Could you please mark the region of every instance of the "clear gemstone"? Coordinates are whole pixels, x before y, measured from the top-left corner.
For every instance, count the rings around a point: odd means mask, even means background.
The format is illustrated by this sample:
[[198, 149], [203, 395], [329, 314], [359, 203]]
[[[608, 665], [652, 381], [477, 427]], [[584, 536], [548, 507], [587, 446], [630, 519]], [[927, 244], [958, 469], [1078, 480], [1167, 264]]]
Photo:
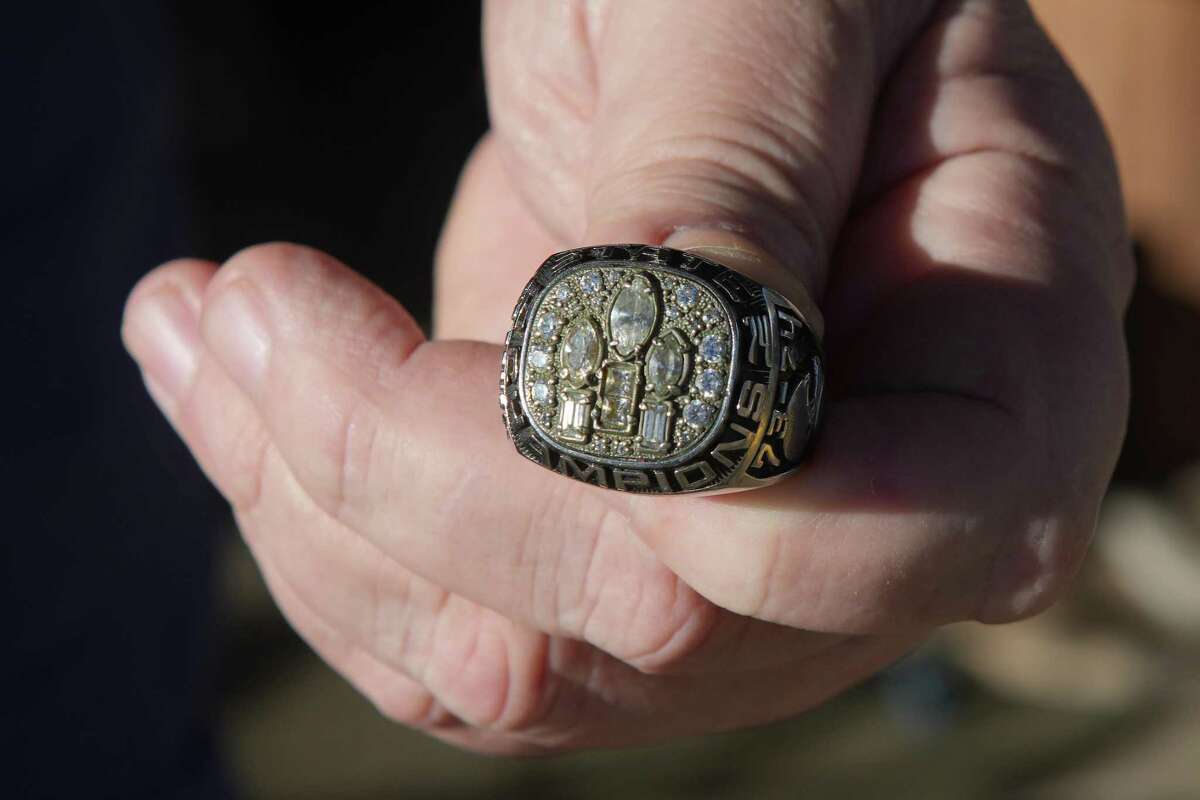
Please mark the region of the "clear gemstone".
[[571, 295], [570, 288], [564, 283], [555, 288], [554, 297], [558, 302], [565, 302], [570, 299]]
[[706, 369], [700, 376], [698, 380], [698, 388], [707, 396], [712, 397], [718, 395], [721, 391], [724, 385], [724, 379], [720, 372], [710, 369]]
[[636, 391], [639, 368], [635, 363], [620, 362], [611, 364], [606, 367], [601, 393], [599, 427], [610, 432], [628, 433], [631, 424], [631, 415], [635, 412], [633, 403]]
[[665, 312], [666, 316], [671, 319], [674, 319], [678, 317], [680, 313], [680, 309], [677, 306], [671, 305], [666, 307]]
[[676, 302], [685, 308], [688, 308], [695, 304], [699, 295], [699, 289], [693, 284], [688, 283], [680, 285], [676, 290], [675, 295]]
[[668, 442], [669, 420], [669, 403], [656, 403], [648, 405], [642, 413], [639, 430], [643, 448], [654, 450], [664, 450]]
[[589, 437], [591, 429], [591, 398], [589, 394], [567, 391], [562, 397], [558, 427], [562, 438], [575, 442], [586, 442]]
[[669, 338], [654, 344], [648, 353], [646, 363], [646, 376], [647, 382], [656, 387], [663, 388], [679, 384], [683, 377], [684, 363], [684, 357], [675, 341]]
[[603, 287], [603, 281], [599, 273], [593, 272], [589, 272], [582, 277], [580, 281], [581, 287], [584, 292], [590, 294], [594, 294], [600, 291]]
[[583, 375], [593, 370], [598, 364], [600, 357], [600, 342], [595, 328], [587, 319], [579, 319], [566, 331], [563, 348], [563, 364], [573, 373]]
[[725, 356], [726, 350], [726, 342], [721, 338], [714, 335], [708, 335], [701, 341], [699, 351], [702, 358], [708, 362], [718, 362]]
[[536, 381], [532, 387], [532, 396], [535, 401], [541, 403], [546, 403], [550, 401], [552, 393], [549, 384], [544, 381]]
[[693, 400], [686, 405], [683, 412], [684, 419], [688, 424], [699, 427], [707, 424], [710, 420], [712, 416], [712, 411], [711, 407], [698, 400]]
[[657, 305], [653, 290], [648, 281], [643, 277], [638, 276], [618, 292], [610, 311], [610, 331], [619, 352], [628, 355], [645, 342], [653, 330], [657, 315]]
[[531, 351], [529, 358], [529, 363], [536, 368], [541, 369], [547, 368], [551, 362], [551, 354], [546, 350], [540, 348], [536, 348]]
[[614, 385], [617, 391], [623, 396], [628, 397], [632, 397], [638, 377], [638, 371], [635, 365], [613, 365], [613, 373], [615, 376]]
[[716, 308], [710, 308], [705, 310], [702, 316], [702, 320], [707, 324], [713, 324], [720, 321], [722, 315]]
[[557, 330], [559, 323], [558, 317], [552, 312], [547, 312], [542, 314], [538, 321], [537, 326], [538, 331], [544, 336], [548, 337], [553, 335]]

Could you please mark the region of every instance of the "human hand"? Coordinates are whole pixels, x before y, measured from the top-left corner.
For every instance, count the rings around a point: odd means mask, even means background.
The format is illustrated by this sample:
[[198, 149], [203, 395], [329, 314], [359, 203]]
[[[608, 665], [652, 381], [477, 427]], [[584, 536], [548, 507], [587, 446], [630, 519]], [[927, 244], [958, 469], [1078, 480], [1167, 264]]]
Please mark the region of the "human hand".
[[[282, 611], [316, 650], [390, 717], [480, 751], [525, 752], [639, 743], [766, 722], [799, 713], [878, 670], [944, 624], [969, 618], [998, 623], [1037, 613], [1060, 593], [1082, 558], [1121, 439], [1128, 390], [1120, 321], [1133, 276], [1116, 173], [1096, 114], [1023, 5], [1009, 0], [778, 3], [767, 0], [540, 4], [497, 0], [486, 5], [485, 48], [494, 128], [468, 163], [438, 251], [435, 341], [428, 341], [394, 300], [327, 256], [289, 244], [250, 247], [221, 266], [189, 259], [160, 266], [131, 293], [122, 333], [158, 403], [227, 499]], [[500, 346], [513, 299], [547, 252], [615, 240], [713, 248], [716, 258], [793, 297], [806, 290], [823, 307], [832, 403], [812, 457], [802, 472], [769, 489], [716, 497], [638, 497], [555, 477], [519, 457], [503, 434], [495, 399]]]

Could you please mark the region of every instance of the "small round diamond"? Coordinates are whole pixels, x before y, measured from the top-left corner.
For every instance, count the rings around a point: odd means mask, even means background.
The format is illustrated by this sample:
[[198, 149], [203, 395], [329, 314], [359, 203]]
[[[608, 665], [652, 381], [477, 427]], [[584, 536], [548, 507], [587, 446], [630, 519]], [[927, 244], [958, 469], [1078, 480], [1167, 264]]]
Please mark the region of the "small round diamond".
[[538, 331], [544, 336], [548, 337], [553, 335], [557, 330], [559, 323], [558, 317], [552, 312], [545, 312], [539, 319], [537, 325]]
[[571, 290], [565, 283], [559, 285], [554, 292], [554, 297], [558, 302], [563, 303], [569, 300], [571, 296]]
[[726, 350], [726, 342], [721, 338], [714, 335], [708, 335], [701, 341], [699, 349], [700, 354], [703, 359], [708, 362], [718, 362], [725, 356]]
[[714, 324], [720, 321], [721, 315], [717, 309], [713, 308], [706, 309], [702, 316], [702, 321], [707, 324]]
[[703, 371], [698, 380], [698, 387], [707, 397], [714, 397], [718, 395], [724, 386], [724, 379], [720, 372], [711, 369], [707, 369]]
[[666, 317], [670, 319], [674, 319], [678, 317], [680, 313], [679, 307], [672, 305], [668, 305], [665, 310]]
[[712, 414], [712, 408], [699, 400], [693, 400], [686, 405], [683, 412], [684, 419], [688, 424], [699, 427], [705, 425], [711, 420]]
[[551, 389], [548, 383], [544, 381], [537, 381], [532, 386], [532, 396], [535, 401], [539, 403], [548, 403], [551, 398]]
[[582, 290], [588, 294], [594, 294], [600, 291], [603, 287], [603, 281], [599, 273], [593, 272], [589, 272], [581, 278], [580, 283]]
[[531, 351], [529, 358], [529, 363], [536, 368], [541, 369], [547, 368], [551, 362], [551, 355], [549, 351], [540, 348], [536, 348]]
[[698, 289], [694, 284], [681, 284], [675, 291], [675, 299], [678, 304], [685, 308], [689, 308], [696, 303], [699, 295]]

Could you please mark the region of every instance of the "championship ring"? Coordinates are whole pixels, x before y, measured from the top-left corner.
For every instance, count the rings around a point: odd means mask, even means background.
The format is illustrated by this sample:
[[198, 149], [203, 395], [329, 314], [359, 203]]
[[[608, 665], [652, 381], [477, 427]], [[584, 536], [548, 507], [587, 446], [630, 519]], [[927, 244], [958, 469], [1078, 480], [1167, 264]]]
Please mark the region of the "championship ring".
[[783, 295], [696, 253], [655, 246], [624, 244], [581, 248], [550, 255], [523, 290], [514, 309], [501, 364], [500, 401], [506, 431], [521, 455], [564, 476], [614, 490], [659, 494], [744, 490], [774, 483], [798, 468], [816, 433], [825, 403], [821, 345], [810, 321]]

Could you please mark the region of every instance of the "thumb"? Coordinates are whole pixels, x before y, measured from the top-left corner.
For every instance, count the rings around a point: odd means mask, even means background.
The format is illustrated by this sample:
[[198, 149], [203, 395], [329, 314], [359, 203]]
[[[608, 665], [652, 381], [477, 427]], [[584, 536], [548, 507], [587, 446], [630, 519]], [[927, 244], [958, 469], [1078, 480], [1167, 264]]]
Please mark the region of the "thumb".
[[891, 62], [920, 26], [933, 2], [828, 2], [780, 3], [769, 0], [658, 0], [652, 3], [568, 4], [574, 19], [553, 18], [539, 4], [499, 1], [488, 5], [485, 34], [492, 120], [525, 199], [551, 230], [582, 243], [641, 242], [684, 248], [709, 248], [711, 255], [792, 297], [821, 296], [833, 237], [853, 194], [877, 90]]

